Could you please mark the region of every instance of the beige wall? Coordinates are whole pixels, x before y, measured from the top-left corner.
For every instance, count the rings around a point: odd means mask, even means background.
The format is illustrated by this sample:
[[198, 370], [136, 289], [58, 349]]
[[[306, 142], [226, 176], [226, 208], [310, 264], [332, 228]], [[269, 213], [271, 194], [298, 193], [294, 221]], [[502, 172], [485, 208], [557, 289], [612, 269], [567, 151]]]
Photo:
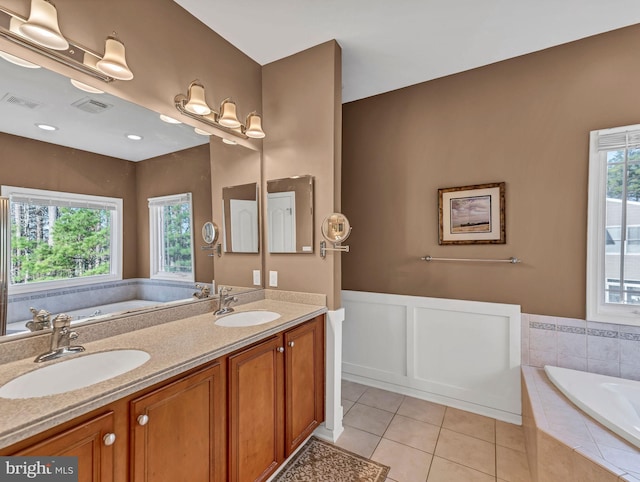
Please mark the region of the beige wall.
[[[638, 56], [640, 26], [634, 26], [518, 58], [344, 105], [343, 207], [352, 224], [351, 253], [344, 255], [343, 289], [521, 304], [524, 312], [584, 318], [587, 209], [587, 179], [589, 130], [640, 123], [640, 97], [634, 94], [640, 75]], [[506, 181], [506, 217], [507, 245], [438, 246], [437, 188]], [[522, 258], [522, 265], [427, 262], [418, 261], [423, 255], [471, 258]]]
[[193, 234], [195, 281], [210, 283], [213, 278], [213, 263], [208, 251], [201, 251], [200, 246], [204, 244], [202, 240], [201, 229], [204, 223], [211, 220], [211, 177], [209, 145], [207, 144], [136, 163], [137, 179], [136, 187], [137, 195], [137, 253], [137, 276], [148, 278], [150, 274], [149, 234], [149, 217], [148, 198], [153, 197], [192, 192], [193, 223]]
[[[264, 127], [267, 134], [263, 146], [263, 172], [262, 193], [266, 192], [266, 180], [309, 174], [314, 176], [315, 204], [314, 233], [314, 254], [276, 254], [264, 253], [265, 263], [265, 278], [268, 288], [269, 270], [278, 271], [278, 289], [324, 293], [328, 294], [328, 304], [330, 308], [340, 307], [340, 256], [332, 253], [324, 260], [319, 257], [320, 226], [324, 217], [339, 208], [339, 185], [335, 182], [341, 167], [340, 139], [341, 119], [341, 51], [336, 42], [331, 41], [263, 67], [263, 97]], [[262, 216], [265, 220], [266, 211], [263, 205]], [[263, 247], [266, 239], [263, 229]]]

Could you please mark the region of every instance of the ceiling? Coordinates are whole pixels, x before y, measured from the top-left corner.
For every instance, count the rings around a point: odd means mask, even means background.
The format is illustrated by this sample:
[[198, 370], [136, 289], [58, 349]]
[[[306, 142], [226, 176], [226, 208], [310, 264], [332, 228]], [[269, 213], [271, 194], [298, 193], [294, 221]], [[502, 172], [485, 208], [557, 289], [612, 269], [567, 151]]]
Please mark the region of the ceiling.
[[[20, 136], [131, 161], [139, 161], [175, 152], [209, 142], [209, 138], [196, 134], [193, 128], [183, 124], [175, 125], [161, 121], [157, 113], [108, 94], [92, 94], [79, 90], [71, 84], [68, 78], [43, 68], [36, 69], [22, 68], [0, 58], [0, 131]], [[46, 131], [36, 127], [39, 122], [57, 127], [56, 131]], [[137, 141], [128, 140], [126, 134], [137, 134], [143, 138]]]
[[308, 0], [173, 0], [259, 64], [264, 65], [335, 38], [342, 48], [343, 64], [343, 102], [348, 102], [489, 64], [619, 28], [640, 23], [640, 0]]

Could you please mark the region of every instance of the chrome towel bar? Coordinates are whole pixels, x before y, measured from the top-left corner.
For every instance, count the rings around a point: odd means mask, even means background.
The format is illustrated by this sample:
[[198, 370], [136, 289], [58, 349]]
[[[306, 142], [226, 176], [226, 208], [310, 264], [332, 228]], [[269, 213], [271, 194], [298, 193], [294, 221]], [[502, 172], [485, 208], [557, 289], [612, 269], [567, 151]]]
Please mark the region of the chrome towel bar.
[[450, 261], [473, 262], [484, 262], [507, 263], [515, 264], [520, 263], [523, 261], [520, 259], [515, 257], [511, 257], [507, 259], [481, 259], [459, 258], [441, 258], [433, 257], [428, 255], [420, 258], [420, 260], [429, 262], [432, 261]]

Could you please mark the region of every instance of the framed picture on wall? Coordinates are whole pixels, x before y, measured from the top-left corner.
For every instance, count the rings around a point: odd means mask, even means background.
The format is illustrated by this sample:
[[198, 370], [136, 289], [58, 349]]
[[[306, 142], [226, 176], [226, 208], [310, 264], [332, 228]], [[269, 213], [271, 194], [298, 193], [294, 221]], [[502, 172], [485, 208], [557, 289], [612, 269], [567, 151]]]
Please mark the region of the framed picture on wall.
[[438, 189], [439, 203], [439, 245], [462, 244], [506, 244], [505, 227], [505, 182], [468, 186]]

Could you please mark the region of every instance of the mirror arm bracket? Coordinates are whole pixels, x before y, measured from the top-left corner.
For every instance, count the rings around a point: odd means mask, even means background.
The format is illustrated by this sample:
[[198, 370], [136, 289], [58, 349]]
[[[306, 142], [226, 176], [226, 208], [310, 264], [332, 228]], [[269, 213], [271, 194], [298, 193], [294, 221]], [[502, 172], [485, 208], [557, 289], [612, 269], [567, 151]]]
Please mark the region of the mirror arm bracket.
[[326, 251], [348, 252], [350, 251], [350, 247], [348, 246], [342, 246], [338, 243], [334, 243], [334, 247], [327, 247], [327, 245], [326, 241], [321, 241], [320, 244], [320, 255], [322, 259], [326, 258]]

